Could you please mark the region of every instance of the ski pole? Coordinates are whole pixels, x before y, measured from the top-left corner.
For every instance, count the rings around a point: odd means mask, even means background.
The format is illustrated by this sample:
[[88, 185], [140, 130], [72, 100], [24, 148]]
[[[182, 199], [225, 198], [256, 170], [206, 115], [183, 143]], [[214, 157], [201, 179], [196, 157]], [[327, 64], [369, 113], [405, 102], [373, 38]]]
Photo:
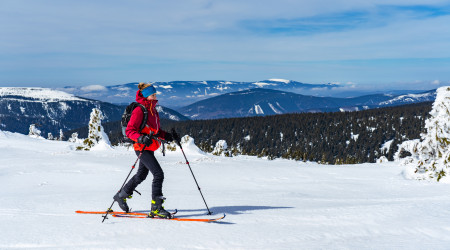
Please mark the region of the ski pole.
[[[145, 147], [140, 151], [140, 153], [138, 157], [132, 167], [129, 173], [121, 187], [119, 191], [120, 192], [122, 190], [126, 183], [132, 172], [135, 167], [135, 166], [142, 155], [144, 151]], [[116, 202], [114, 199], [110, 207], [106, 212], [106, 214], [102, 216], [103, 218], [102, 223], [107, 219], [108, 213], [112, 211], [111, 209], [115, 202]]]
[[211, 215], [212, 213], [209, 209], [209, 208], [202, 193], [201, 188], [200, 188], [198, 183], [193, 172], [188, 160], [187, 159], [183, 149], [180, 142], [177, 139], [176, 141], [182, 152], [186, 161], [186, 163], [189, 167], [191, 173], [193, 177], [199, 191], [205, 204], [208, 211], [208, 215]]

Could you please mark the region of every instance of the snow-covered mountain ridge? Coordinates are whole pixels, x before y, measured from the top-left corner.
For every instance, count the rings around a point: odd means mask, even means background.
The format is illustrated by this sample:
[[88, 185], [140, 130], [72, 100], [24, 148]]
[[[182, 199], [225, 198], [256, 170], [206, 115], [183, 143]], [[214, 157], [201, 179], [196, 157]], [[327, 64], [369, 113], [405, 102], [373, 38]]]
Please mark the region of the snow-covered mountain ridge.
[[[126, 106], [122, 106], [100, 101], [78, 97], [62, 91], [45, 88], [11, 88], [0, 88], [0, 129], [19, 133], [28, 134], [29, 126], [34, 123], [44, 133], [43, 136], [47, 137], [47, 133], [59, 134], [61, 128], [64, 131], [87, 126], [89, 119], [89, 115], [94, 107], [101, 110], [105, 117], [104, 122], [115, 121], [120, 120]], [[157, 108], [159, 109], [161, 119], [169, 119], [178, 121], [187, 119], [187, 118], [170, 109], [161, 106]], [[130, 98], [130, 102], [135, 100]]]
[[436, 92], [435, 90], [431, 90], [423, 93], [415, 94], [410, 94], [397, 96], [389, 100], [385, 101], [379, 103], [379, 105], [384, 106], [388, 106], [393, 105], [413, 103], [428, 101], [433, 100], [436, 98]]
[[33, 99], [37, 101], [48, 101], [46, 102], [55, 101], [87, 101], [87, 100], [75, 96], [66, 92], [51, 89], [47, 88], [40, 88], [32, 87], [34, 88], [20, 87], [0, 87], [0, 97], [10, 97], [17, 96], [21, 98], [28, 98]]
[[258, 88], [229, 93], [206, 99], [178, 109], [184, 115], [193, 119], [209, 119], [253, 116], [262, 115], [271, 115], [291, 113], [318, 112], [356, 111], [383, 107], [394, 106], [430, 101], [434, 100], [436, 96], [436, 91], [432, 90], [421, 94], [412, 94], [399, 96], [387, 94], [378, 94], [362, 96], [351, 98], [317, 97], [270, 89]]

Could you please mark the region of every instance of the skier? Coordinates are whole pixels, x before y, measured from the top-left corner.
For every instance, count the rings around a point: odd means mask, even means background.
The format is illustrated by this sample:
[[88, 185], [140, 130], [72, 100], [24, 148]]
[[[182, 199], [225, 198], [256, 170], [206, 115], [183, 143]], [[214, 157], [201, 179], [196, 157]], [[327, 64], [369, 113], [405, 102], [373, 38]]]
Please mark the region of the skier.
[[172, 134], [161, 129], [159, 115], [156, 109], [157, 100], [155, 87], [147, 83], [139, 83], [138, 87], [139, 89], [136, 94], [136, 101], [145, 106], [148, 112], [148, 117], [145, 128], [140, 131], [140, 127], [144, 114], [141, 108], [135, 108], [132, 113], [126, 129], [126, 136], [135, 142], [133, 146], [137, 156], [142, 152], [137, 173], [130, 179], [122, 189], [114, 196], [114, 200], [118, 202], [120, 208], [126, 212], [129, 212], [129, 208], [126, 202], [127, 198], [131, 198], [132, 193], [139, 184], [145, 180], [149, 172], [153, 174], [152, 191], [152, 200], [150, 216], [156, 216], [164, 218], [171, 218], [171, 214], [163, 208], [164, 199], [162, 191], [162, 186], [164, 178], [164, 173], [161, 167], [155, 157], [154, 153], [160, 146], [160, 142], [154, 137], [170, 142], [175, 140], [180, 141], [179, 135], [173, 130]]

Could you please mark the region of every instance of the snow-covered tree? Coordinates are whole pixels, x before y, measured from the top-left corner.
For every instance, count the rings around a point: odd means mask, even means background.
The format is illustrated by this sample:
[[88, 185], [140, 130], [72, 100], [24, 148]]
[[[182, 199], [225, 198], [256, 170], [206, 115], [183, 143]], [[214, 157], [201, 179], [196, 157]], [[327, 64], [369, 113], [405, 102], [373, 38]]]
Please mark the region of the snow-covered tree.
[[206, 154], [195, 145], [194, 138], [193, 138], [188, 135], [186, 135], [181, 138], [181, 143], [183, 147], [187, 151], [189, 151], [189, 154], [199, 154], [203, 155]]
[[54, 140], [55, 139], [52, 134], [53, 133], [48, 133], [47, 139], [50, 140]]
[[426, 132], [421, 134], [421, 140], [406, 141], [401, 144], [396, 155], [397, 160], [402, 152], [409, 151], [411, 155], [403, 160], [403, 164], [411, 166], [410, 171], [405, 172], [407, 177], [422, 180], [433, 180], [440, 181], [445, 180], [450, 183], [450, 178], [448, 178], [450, 174], [450, 86], [442, 87], [437, 90], [437, 96], [430, 113], [430, 118], [426, 120], [425, 124]]
[[61, 141], [63, 141], [64, 137], [64, 134], [62, 129], [60, 129], [59, 138], [58, 140]]
[[228, 150], [228, 146], [226, 141], [224, 140], [219, 140], [216, 144], [214, 149], [212, 153], [215, 155], [222, 156], [222, 155], [227, 156], [231, 156], [231, 154]]
[[27, 134], [31, 137], [36, 138], [42, 138], [41, 133], [41, 131], [40, 130], [36, 128], [36, 124], [31, 124], [29, 128], [29, 134]]
[[74, 132], [68, 140], [70, 142], [74, 143], [79, 142], [80, 139], [78, 139], [78, 133], [76, 132]]
[[89, 129], [89, 133], [88, 138], [85, 139], [82, 146], [77, 147], [77, 150], [89, 150], [95, 146], [101, 144], [110, 146], [111, 145], [108, 137], [104, 131], [102, 124], [101, 126], [101, 121], [104, 117], [102, 113], [99, 109], [95, 108], [91, 112], [90, 116]]

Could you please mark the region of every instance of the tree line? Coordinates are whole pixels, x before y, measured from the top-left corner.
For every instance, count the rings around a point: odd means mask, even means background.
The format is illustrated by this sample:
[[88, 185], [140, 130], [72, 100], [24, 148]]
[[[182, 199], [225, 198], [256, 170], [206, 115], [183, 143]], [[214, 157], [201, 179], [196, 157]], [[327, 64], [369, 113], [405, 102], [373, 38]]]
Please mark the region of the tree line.
[[[213, 152], [218, 140], [226, 140], [228, 147], [224, 155], [233, 156], [240, 154], [265, 157], [269, 159], [282, 158], [303, 161], [313, 161], [325, 164], [351, 164], [369, 162], [374, 162], [383, 155], [392, 161], [399, 144], [404, 141], [419, 138], [424, 129], [425, 121], [428, 117], [432, 105], [431, 101], [423, 103], [353, 112], [302, 113], [240, 118], [232, 118], [208, 120], [194, 120], [178, 122], [166, 120], [161, 121], [162, 129], [169, 131], [173, 127], [181, 135], [188, 135], [195, 139], [196, 145], [205, 152]], [[103, 125], [113, 145], [121, 142], [120, 122], [111, 122]], [[87, 132], [87, 128], [79, 130], [68, 131], [68, 133], [76, 131], [82, 136]]]
[[[182, 135], [188, 134], [195, 139], [195, 143], [204, 151], [212, 152], [217, 141], [224, 140], [228, 143], [228, 152], [230, 156], [240, 154], [257, 156], [261, 157], [294, 159], [304, 161], [314, 161], [326, 164], [349, 164], [369, 162], [374, 162], [383, 155], [392, 161], [399, 144], [406, 140], [419, 138], [431, 109], [432, 102], [417, 104], [352, 112], [314, 113], [307, 113], [225, 119], [185, 121], [166, 125], [172, 126]], [[383, 151], [382, 147], [387, 142], [391, 142]]]

